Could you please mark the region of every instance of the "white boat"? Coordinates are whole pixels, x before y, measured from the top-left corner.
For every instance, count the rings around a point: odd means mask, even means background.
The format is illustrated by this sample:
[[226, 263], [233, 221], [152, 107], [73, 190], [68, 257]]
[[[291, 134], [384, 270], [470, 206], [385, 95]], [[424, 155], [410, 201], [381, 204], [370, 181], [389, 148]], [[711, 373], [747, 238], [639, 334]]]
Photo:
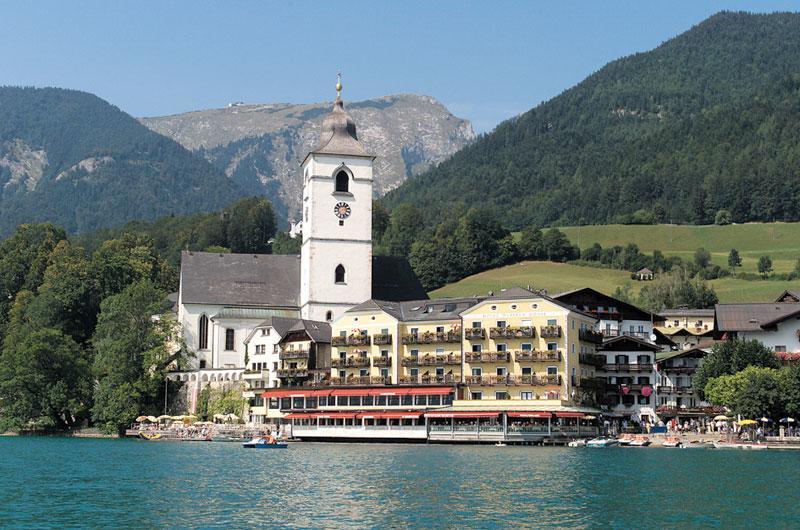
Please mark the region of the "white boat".
[[568, 447], [583, 447], [587, 446], [587, 440], [585, 439], [580, 439], [576, 440], [573, 440], [568, 443]]
[[763, 444], [741, 443], [714, 442], [714, 447], [718, 449], [729, 449], [736, 448], [734, 449], [755, 450], [767, 450], [768, 446]]
[[679, 437], [667, 437], [661, 443], [662, 447], [671, 448], [678, 448], [682, 447], [682, 443]]
[[243, 448], [262, 449], [285, 449], [288, 447], [288, 443], [284, 442], [277, 442], [271, 443], [265, 438], [255, 438], [247, 442], [242, 443]]
[[632, 447], [644, 447], [649, 446], [651, 442], [648, 436], [638, 435], [631, 439], [629, 445]]
[[601, 436], [590, 440], [586, 444], [587, 447], [609, 447], [614, 446], [619, 444], [618, 440], [614, 438], [606, 437]]

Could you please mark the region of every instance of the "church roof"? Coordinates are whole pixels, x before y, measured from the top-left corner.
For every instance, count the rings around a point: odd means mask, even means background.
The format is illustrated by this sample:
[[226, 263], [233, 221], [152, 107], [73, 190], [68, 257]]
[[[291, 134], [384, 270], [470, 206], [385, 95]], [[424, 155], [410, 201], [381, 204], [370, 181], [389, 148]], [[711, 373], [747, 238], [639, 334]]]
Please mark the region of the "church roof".
[[181, 303], [219, 305], [291, 307], [299, 307], [300, 259], [295, 255], [227, 254], [183, 251], [181, 257]]
[[320, 143], [311, 153], [331, 154], [370, 157], [357, 137], [355, 122], [345, 111], [341, 98], [337, 97], [332, 110], [324, 119], [320, 139]]

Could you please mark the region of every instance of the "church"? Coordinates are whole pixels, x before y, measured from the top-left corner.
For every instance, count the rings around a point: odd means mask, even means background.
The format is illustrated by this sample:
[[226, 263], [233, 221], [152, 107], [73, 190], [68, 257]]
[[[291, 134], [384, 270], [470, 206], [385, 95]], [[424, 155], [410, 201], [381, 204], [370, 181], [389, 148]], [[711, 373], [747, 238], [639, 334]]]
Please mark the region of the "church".
[[344, 109], [339, 80], [334, 108], [324, 119], [318, 145], [302, 160], [299, 176], [303, 179], [302, 224], [302, 243], [300, 255], [226, 254], [186, 251], [182, 252], [177, 310], [186, 348], [195, 354], [190, 370], [173, 374], [173, 378], [189, 382], [189, 399], [192, 404], [200, 388], [209, 382], [241, 381], [246, 372], [257, 371], [264, 375], [263, 387], [275, 387], [277, 364], [277, 346], [282, 337], [297, 324], [330, 330], [330, 323], [342, 316], [348, 309], [373, 298], [391, 301], [426, 299], [427, 295], [405, 259], [372, 255], [373, 155], [369, 154], [358, 139], [355, 123]]

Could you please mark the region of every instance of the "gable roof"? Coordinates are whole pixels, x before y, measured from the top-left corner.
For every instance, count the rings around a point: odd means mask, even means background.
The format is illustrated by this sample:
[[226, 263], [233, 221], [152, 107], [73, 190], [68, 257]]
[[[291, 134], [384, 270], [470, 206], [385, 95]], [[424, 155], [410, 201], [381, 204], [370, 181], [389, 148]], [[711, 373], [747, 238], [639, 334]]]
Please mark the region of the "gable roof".
[[404, 322], [420, 322], [431, 321], [460, 320], [460, 313], [486, 299], [485, 297], [466, 297], [464, 298], [446, 298], [430, 300], [424, 299], [399, 302], [372, 299], [356, 306], [347, 311], [348, 313], [366, 311], [381, 310], [398, 320]]
[[606, 340], [598, 349], [598, 351], [634, 351], [641, 350], [660, 351], [662, 347], [632, 336], [627, 335], [623, 335]]
[[660, 316], [591, 288], [585, 287], [557, 294], [553, 296], [554, 299], [559, 300], [570, 305], [575, 308], [591, 314], [596, 318], [603, 318], [602, 314], [597, 312], [593, 307], [597, 300], [603, 300], [603, 306], [616, 307], [624, 320], [643, 320], [658, 321], [665, 320]]
[[715, 326], [718, 331], [761, 331], [792, 317], [800, 317], [800, 304], [796, 303], [749, 303], [745, 304], [717, 304], [715, 308], [716, 315], [715, 320]]
[[316, 343], [331, 343], [331, 327], [329, 323], [318, 321], [302, 319], [296, 319], [291, 327], [283, 336], [280, 342], [282, 344], [289, 341], [294, 335], [303, 332], [307, 335], [310, 340]]
[[791, 303], [795, 303], [800, 302], [800, 291], [794, 290], [786, 290], [774, 301], [778, 302]]
[[299, 307], [300, 261], [297, 255], [227, 254], [183, 251], [181, 255], [181, 300], [184, 304], [188, 303], [218, 305], [248, 306]]
[[689, 316], [710, 317], [714, 316], [715, 312], [714, 309], [702, 309], [680, 308], [674, 308], [672, 309], [665, 309], [660, 311], [660, 315], [664, 317], [681, 316]]

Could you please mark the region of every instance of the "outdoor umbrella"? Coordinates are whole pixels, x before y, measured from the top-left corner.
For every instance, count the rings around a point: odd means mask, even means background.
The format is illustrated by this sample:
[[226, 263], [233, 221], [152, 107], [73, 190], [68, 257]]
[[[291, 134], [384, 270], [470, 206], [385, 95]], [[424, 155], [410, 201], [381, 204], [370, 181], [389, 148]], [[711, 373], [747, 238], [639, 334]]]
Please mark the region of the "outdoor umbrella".
[[738, 422], [740, 426], [756, 425], [758, 422], [754, 420], [749, 419], [745, 419]]
[[167, 420], [171, 419], [171, 416], [167, 415], [162, 415], [158, 417], [157, 420]]
[[149, 421], [148, 417], [143, 415], [142, 416], [138, 416], [135, 420], [137, 422], [142, 422]]
[[728, 421], [730, 418], [724, 415], [718, 415], [713, 418], [714, 421]]
[[159, 419], [153, 416], [147, 416], [147, 420], [152, 423], [157, 423]]
[[232, 413], [231, 413], [227, 415], [227, 419], [231, 420], [232, 421], [236, 421], [240, 419], [236, 414]]
[[596, 419], [596, 417], [591, 415], [587, 415], [582, 418], [585, 420], [592, 420]]
[[771, 420], [765, 417], [763, 417], [758, 421], [765, 422], [770, 422]]
[[780, 423], [794, 423], [795, 421], [795, 419], [790, 417], [779, 419]]

